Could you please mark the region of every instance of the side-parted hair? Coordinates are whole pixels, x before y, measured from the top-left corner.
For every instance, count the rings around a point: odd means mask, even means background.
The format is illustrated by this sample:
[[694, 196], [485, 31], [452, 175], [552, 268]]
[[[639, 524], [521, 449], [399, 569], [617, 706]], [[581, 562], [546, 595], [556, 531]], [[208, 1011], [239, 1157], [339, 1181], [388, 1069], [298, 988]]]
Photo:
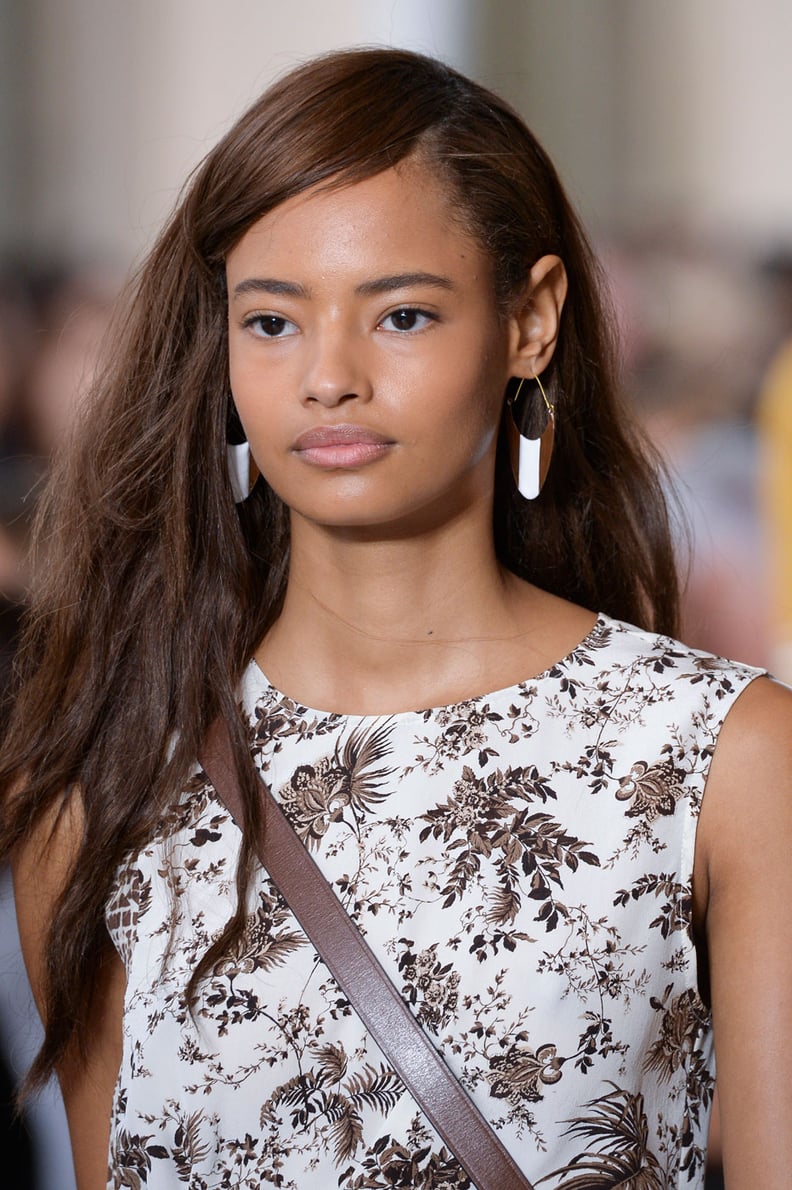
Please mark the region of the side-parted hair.
[[499, 559], [513, 572], [560, 596], [659, 631], [676, 629], [677, 584], [668, 516], [656, 469], [616, 395], [614, 347], [596, 263], [549, 158], [515, 112], [498, 97], [437, 61], [404, 50], [364, 49], [329, 54], [300, 66], [272, 86], [237, 122], [201, 164], [140, 272], [116, 321], [109, 364], [83, 412], [71, 446], [55, 464], [39, 515], [35, 590], [18, 664], [19, 688], [2, 758], [2, 856], [78, 798], [83, 839], [52, 925], [47, 958], [46, 1037], [27, 1084], [41, 1084], [72, 1043], [85, 1040], [96, 979], [110, 944], [103, 916], [119, 863], [154, 837], [158, 823], [185, 786], [209, 721], [222, 712], [231, 726], [247, 808], [238, 878], [239, 908], [223, 934], [203, 957], [191, 981], [190, 993], [245, 930], [245, 892], [255, 861], [250, 841], [259, 817], [255, 774], [238, 702], [238, 680], [253, 650], [279, 613], [288, 573], [288, 512], [262, 478], [244, 505], [233, 505], [224, 445], [234, 414], [229, 393], [225, 257], [253, 223], [288, 198], [319, 184], [341, 186], [371, 177], [411, 157], [434, 171], [464, 225], [492, 257], [498, 306], [506, 312], [524, 289], [533, 263], [547, 253], [562, 257], [570, 280], [557, 349], [543, 379], [557, 414], [556, 447], [549, 478], [539, 499], [527, 505], [515, 492], [503, 441], [496, 462], [494, 532]]

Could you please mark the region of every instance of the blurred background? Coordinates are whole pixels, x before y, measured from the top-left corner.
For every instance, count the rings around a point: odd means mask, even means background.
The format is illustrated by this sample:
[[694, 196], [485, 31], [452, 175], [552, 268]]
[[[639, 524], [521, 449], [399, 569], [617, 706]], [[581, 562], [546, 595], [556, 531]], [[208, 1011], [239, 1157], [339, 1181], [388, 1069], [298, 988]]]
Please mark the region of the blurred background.
[[[792, 4], [784, 0], [466, 0], [295, 0], [279, 6], [240, 0], [0, 0], [0, 662], [6, 674], [25, 593], [27, 535], [41, 477], [95, 368], [112, 303], [125, 277], [150, 245], [192, 167], [269, 81], [307, 56], [333, 47], [374, 43], [406, 46], [441, 57], [507, 97], [517, 106], [554, 159], [604, 261], [622, 334], [625, 390], [668, 462], [680, 505], [680, 548], [688, 576], [684, 636], [689, 643], [763, 666], [792, 681], [792, 316]], [[17, 1122], [3, 1125], [3, 1184], [14, 1190], [73, 1190], [62, 1116], [54, 1089]], [[38, 1030], [18, 953], [9, 896], [0, 900], [0, 1101], [28, 1062]]]

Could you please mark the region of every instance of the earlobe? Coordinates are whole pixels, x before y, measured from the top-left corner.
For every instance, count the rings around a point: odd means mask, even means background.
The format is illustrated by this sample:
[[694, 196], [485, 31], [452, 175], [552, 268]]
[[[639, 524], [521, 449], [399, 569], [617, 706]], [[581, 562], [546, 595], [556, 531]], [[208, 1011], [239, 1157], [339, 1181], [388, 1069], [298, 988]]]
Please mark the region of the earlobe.
[[532, 267], [527, 284], [513, 316], [513, 348], [511, 371], [513, 375], [527, 374], [535, 376], [544, 371], [551, 359], [557, 342], [562, 311], [567, 291], [567, 274], [562, 260], [556, 254], [542, 256]]

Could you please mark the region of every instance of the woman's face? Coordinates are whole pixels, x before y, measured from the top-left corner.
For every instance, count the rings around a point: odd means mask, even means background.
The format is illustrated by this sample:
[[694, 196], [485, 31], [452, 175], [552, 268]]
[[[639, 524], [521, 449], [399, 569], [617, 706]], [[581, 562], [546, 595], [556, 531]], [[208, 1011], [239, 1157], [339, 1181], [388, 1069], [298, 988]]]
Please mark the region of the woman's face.
[[295, 515], [330, 527], [415, 526], [450, 515], [491, 494], [495, 446], [505, 387], [511, 373], [518, 331], [497, 313], [491, 262], [473, 238], [461, 229], [441, 188], [426, 168], [409, 163], [336, 190], [313, 189], [283, 203], [252, 226], [227, 257], [230, 375], [233, 397], [259, 470]]

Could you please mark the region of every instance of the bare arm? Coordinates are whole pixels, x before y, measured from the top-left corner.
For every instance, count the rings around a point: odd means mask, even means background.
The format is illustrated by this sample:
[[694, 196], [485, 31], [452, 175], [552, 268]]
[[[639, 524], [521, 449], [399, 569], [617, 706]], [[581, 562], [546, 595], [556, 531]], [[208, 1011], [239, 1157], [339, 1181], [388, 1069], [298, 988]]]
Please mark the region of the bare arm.
[[[58, 1070], [71, 1139], [78, 1190], [104, 1190], [107, 1183], [107, 1159], [112, 1098], [121, 1056], [121, 1023], [125, 982], [124, 967], [113, 950], [103, 967], [90, 1027], [86, 1063], [80, 1062], [76, 1052], [68, 1054]], [[72, 810], [60, 823], [52, 840], [45, 844], [50, 828], [49, 822], [44, 822], [31, 840], [14, 855], [13, 866], [15, 900], [22, 950], [34, 997], [43, 1016], [43, 979], [46, 937], [54, 907], [67, 878], [81, 828], [77, 811]]]
[[792, 691], [764, 679], [754, 682], [738, 700], [726, 721], [714, 757], [698, 833], [695, 872], [695, 906], [699, 929], [706, 938], [710, 967], [725, 1179], [729, 1190], [785, 1190], [789, 1185], [792, 1149]]

